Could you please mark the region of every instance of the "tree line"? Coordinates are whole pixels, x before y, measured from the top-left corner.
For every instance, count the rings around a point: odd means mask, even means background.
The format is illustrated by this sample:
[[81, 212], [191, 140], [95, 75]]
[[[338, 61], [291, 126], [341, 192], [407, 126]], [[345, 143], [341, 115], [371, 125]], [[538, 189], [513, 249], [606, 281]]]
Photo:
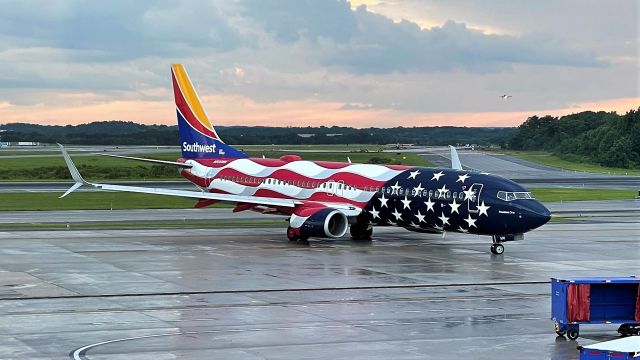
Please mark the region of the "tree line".
[[548, 151], [561, 158], [571, 161], [596, 163], [604, 166], [624, 168], [640, 168], [640, 107], [621, 116], [614, 112], [599, 112], [587, 111], [560, 117], [545, 116], [541, 117], [535, 116], [530, 117], [518, 127], [517, 132], [508, 143], [509, 148], [519, 150], [537, 150]]
[[[487, 146], [506, 143], [516, 132], [516, 128], [479, 128], [446, 126], [442, 127], [409, 127], [356, 129], [348, 127], [254, 127], [233, 126], [229, 127], [215, 127], [228, 144], [285, 145], [338, 144], [393, 144], [398, 143], [424, 145], [475, 144]], [[153, 125], [145, 125], [122, 121], [107, 121], [71, 126], [62, 126], [15, 123], [0, 125], [0, 139], [6, 142], [29, 141], [45, 143], [59, 143], [81, 145], [177, 145], [179, 141], [177, 126]], [[314, 134], [310, 137], [302, 137], [298, 134]]]

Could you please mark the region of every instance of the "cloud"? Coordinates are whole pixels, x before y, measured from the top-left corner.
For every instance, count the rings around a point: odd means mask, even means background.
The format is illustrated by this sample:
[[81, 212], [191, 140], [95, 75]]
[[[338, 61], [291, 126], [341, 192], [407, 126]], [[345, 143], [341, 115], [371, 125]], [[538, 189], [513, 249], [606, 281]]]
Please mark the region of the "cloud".
[[[203, 0], [184, 2], [154, 1], [149, 0], [133, 1], [77, 1], [63, 0], [48, 2], [12, 1], [3, 5], [3, 11], [0, 15], [0, 31], [5, 41], [15, 46], [34, 47], [46, 47], [62, 49], [87, 51], [93, 54], [92, 61], [119, 61], [147, 56], [172, 56], [190, 54], [196, 54], [205, 49], [213, 49], [217, 51], [227, 51], [243, 45], [243, 40], [237, 31], [230, 27], [216, 6], [210, 2]], [[72, 61], [84, 61], [83, 56], [75, 57], [76, 53], [70, 52], [68, 59]], [[18, 43], [23, 39], [29, 39], [26, 44]]]
[[313, 53], [321, 66], [338, 67], [357, 74], [375, 73], [442, 71], [461, 69], [473, 72], [502, 71], [514, 63], [574, 66], [605, 66], [605, 62], [598, 60], [593, 53], [572, 49], [570, 45], [548, 36], [536, 35], [519, 36], [486, 34], [481, 31], [468, 28], [465, 24], [450, 20], [441, 26], [423, 30], [416, 23], [405, 20], [396, 22], [385, 16], [371, 12], [364, 4], [352, 11], [346, 1], [266, 1], [245, 1], [246, 13], [278, 40], [289, 42], [298, 41], [302, 46], [311, 45], [306, 48], [307, 53]]

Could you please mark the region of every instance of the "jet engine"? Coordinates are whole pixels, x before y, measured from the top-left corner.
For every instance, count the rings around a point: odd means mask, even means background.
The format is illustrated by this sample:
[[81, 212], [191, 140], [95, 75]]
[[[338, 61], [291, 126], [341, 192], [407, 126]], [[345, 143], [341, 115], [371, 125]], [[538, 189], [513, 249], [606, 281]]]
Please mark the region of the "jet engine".
[[[321, 208], [309, 216], [305, 219], [298, 217], [292, 217], [290, 221], [292, 227], [297, 227], [301, 236], [304, 237], [338, 238], [344, 236], [348, 228], [349, 223], [346, 215], [341, 211], [331, 208]], [[297, 224], [294, 222], [299, 222], [302, 219], [302, 224]]]

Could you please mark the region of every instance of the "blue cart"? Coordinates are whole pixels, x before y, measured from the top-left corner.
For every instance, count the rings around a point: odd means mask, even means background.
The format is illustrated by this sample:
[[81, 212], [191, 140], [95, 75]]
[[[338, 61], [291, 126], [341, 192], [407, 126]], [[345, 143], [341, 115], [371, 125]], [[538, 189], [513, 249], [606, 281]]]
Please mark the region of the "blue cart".
[[597, 277], [595, 278], [552, 278], [552, 302], [551, 317], [555, 324], [555, 332], [562, 337], [566, 334], [569, 339], [574, 340], [578, 338], [580, 324], [623, 324], [617, 331], [624, 335], [640, 335], [640, 277], [627, 277], [611, 278]]

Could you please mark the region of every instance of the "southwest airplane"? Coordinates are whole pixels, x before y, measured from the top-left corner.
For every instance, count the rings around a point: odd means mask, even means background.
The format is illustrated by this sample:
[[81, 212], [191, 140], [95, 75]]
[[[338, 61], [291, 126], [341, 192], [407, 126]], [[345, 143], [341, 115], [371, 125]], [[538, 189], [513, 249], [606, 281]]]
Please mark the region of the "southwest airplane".
[[340, 238], [349, 230], [353, 239], [368, 240], [372, 235], [372, 226], [398, 226], [414, 232], [435, 233], [457, 232], [492, 236], [491, 252], [501, 255], [504, 251], [503, 242], [522, 239], [524, 233], [545, 224], [550, 218], [550, 212], [523, 187], [512, 181], [495, 175], [463, 170], [455, 148], [451, 147], [452, 169], [314, 161], [306, 161], [295, 155], [285, 155], [278, 159], [252, 158], [221, 140], [204, 110], [183, 66], [175, 63], [172, 67], [172, 77], [182, 154], [176, 162], [114, 155], [109, 156], [176, 166], [184, 177], [196, 185], [201, 191], [190, 191], [91, 183], [83, 179], [65, 149], [60, 147], [75, 183], [61, 198], [85, 184], [102, 190], [169, 195], [198, 199], [195, 207], [199, 208], [219, 202], [234, 204], [234, 212], [250, 210], [266, 214], [277, 214], [289, 216], [287, 236], [290, 241], [307, 241], [309, 237]]

